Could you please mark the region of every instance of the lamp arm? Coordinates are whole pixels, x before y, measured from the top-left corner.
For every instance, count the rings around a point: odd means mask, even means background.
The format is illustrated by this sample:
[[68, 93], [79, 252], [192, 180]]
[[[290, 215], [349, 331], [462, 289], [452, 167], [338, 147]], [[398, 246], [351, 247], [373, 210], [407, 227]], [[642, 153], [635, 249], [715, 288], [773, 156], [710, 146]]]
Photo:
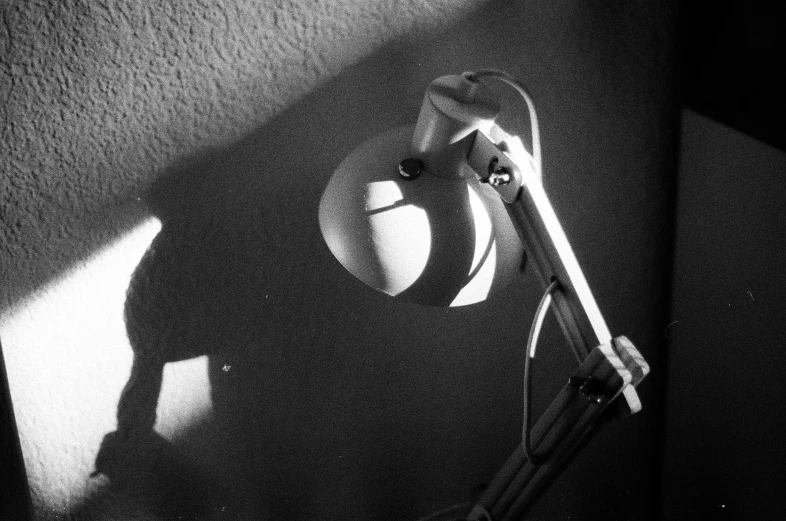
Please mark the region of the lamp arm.
[[593, 347], [611, 341], [612, 336], [573, 251], [539, 180], [526, 178], [518, 197], [513, 203], [506, 203], [506, 207], [533, 266], [544, 288], [554, 280], [558, 280], [560, 289], [553, 294], [553, 308], [565, 335], [579, 360], [583, 360]]
[[476, 137], [466, 162], [483, 180], [493, 173], [489, 170], [509, 172], [512, 177], [507, 183], [489, 183], [505, 202], [506, 208], [523, 244], [528, 258], [544, 289], [556, 279], [559, 283], [560, 290], [553, 293], [553, 304], [558, 321], [574, 353], [579, 361], [583, 360], [594, 347], [610, 342], [612, 336], [592, 293], [577, 259], [536, 172], [519, 164], [482, 132], [476, 132]]
[[[528, 363], [525, 364], [524, 438], [464, 519], [471, 521], [515, 521], [558, 476], [606, 420], [627, 416], [642, 409], [636, 387], [649, 371], [649, 366], [633, 344], [624, 337], [613, 338], [541, 182], [540, 141], [534, 103], [524, 87], [509, 74], [493, 70], [481, 70], [437, 79], [430, 85], [424, 100], [410, 147], [412, 153], [430, 173], [449, 179], [465, 179], [474, 175], [493, 189], [504, 202], [509, 216], [522, 242], [529, 261], [552, 303], [557, 319], [578, 361], [579, 367], [539, 420], [530, 428], [529, 416]], [[528, 154], [519, 141], [493, 124], [497, 108], [477, 81], [486, 78], [502, 81], [518, 91], [527, 104], [532, 132], [532, 156]], [[543, 313], [539, 312], [528, 343], [533, 348]], [[528, 348], [525, 355], [529, 363], [535, 349]], [[539, 309], [546, 310], [548, 298], [544, 298]]]
[[649, 371], [648, 366], [634, 346], [624, 337], [617, 337], [609, 344], [598, 346], [591, 351], [533, 428], [532, 435], [534, 448], [549, 455], [543, 463], [535, 463], [529, 459], [523, 446], [519, 444], [471, 509], [463, 519], [467, 521], [516, 521], [562, 472], [602, 426], [610, 420], [625, 417], [637, 410], [629, 408], [631, 396], [636, 397], [635, 388]]
[[[465, 519], [471, 521], [515, 521], [571, 462], [606, 420], [624, 417], [640, 410], [641, 404], [635, 388], [649, 372], [649, 366], [633, 344], [625, 337], [613, 338], [541, 182], [538, 161], [527, 161], [506, 142], [495, 143], [481, 131], [475, 131], [475, 138], [467, 158], [467, 164], [484, 183], [488, 183], [502, 198], [530, 262], [543, 287], [548, 288], [557, 319], [581, 366], [530, 432], [526, 419], [524, 438]], [[546, 455], [543, 461], [533, 461], [532, 449], [527, 445], [531, 436], [533, 448]], [[593, 387], [604, 390], [598, 395], [594, 395]], [[557, 282], [560, 290], [550, 291]]]

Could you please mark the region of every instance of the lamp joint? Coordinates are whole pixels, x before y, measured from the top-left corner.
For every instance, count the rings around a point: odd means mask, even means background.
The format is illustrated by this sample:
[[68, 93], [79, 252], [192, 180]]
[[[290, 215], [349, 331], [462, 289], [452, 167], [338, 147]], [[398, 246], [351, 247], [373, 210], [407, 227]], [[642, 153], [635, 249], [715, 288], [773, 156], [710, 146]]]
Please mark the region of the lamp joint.
[[486, 184], [493, 188], [506, 203], [512, 203], [517, 200], [521, 187], [523, 178], [522, 173], [515, 161], [504, 149], [510, 148], [506, 142], [501, 146], [494, 142], [483, 132], [476, 132], [474, 142], [466, 163], [475, 173], [479, 182]]
[[501, 186], [509, 184], [512, 179], [512, 171], [506, 166], [498, 166], [499, 162], [499, 158], [495, 155], [489, 162], [487, 171], [488, 175], [480, 179], [480, 183], [487, 183], [493, 186]]

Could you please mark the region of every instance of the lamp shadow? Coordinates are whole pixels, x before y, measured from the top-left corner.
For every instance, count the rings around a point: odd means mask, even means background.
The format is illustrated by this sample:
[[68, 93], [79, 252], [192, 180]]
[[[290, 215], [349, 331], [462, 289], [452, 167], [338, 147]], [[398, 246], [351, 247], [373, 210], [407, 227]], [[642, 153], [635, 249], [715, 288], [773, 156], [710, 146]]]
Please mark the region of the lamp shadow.
[[[133, 354], [132, 371], [118, 402], [116, 431], [107, 434], [97, 452], [94, 477], [107, 483], [72, 514], [77, 519], [97, 519], [139, 511], [154, 519], [299, 519], [342, 516], [338, 499], [358, 502], [343, 509], [386, 520], [415, 516], [409, 498], [429, 491], [418, 490], [416, 461], [429, 444], [403, 430], [401, 415], [377, 411], [393, 398], [380, 395], [404, 376], [395, 363], [396, 338], [378, 324], [362, 322], [365, 315], [345, 316], [349, 308], [380, 309], [379, 317], [390, 304], [346, 275], [321, 241], [316, 213], [323, 185], [345, 153], [369, 134], [391, 125], [414, 120], [421, 99], [404, 90], [392, 94], [384, 85], [419, 82], [407, 80], [408, 48], [394, 47], [383, 50], [384, 60], [370, 58], [354, 66], [235, 145], [181, 161], [155, 182], [142, 199], [163, 225], [133, 274], [125, 302], [125, 323]], [[156, 432], [156, 414], [165, 364], [207, 355], [213, 412], [210, 416], [168, 441]], [[371, 449], [389, 442], [390, 452], [382, 455]], [[363, 426], [363, 418], [377, 415], [382, 421]]]

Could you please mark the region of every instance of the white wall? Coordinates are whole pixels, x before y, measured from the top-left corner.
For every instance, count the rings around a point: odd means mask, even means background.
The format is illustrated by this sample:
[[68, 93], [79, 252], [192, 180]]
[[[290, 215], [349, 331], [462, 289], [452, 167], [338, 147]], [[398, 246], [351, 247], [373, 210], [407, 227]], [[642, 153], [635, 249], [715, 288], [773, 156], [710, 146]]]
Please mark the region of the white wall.
[[[3, 123], [0, 231], [0, 332], [37, 517], [90, 519], [182, 516], [209, 519], [413, 518], [470, 498], [507, 457], [519, 437], [521, 345], [536, 299], [528, 275], [491, 302], [467, 309], [445, 310], [408, 306], [381, 298], [344, 273], [320, 239], [316, 216], [318, 197], [333, 168], [347, 152], [371, 134], [415, 119], [425, 85], [438, 75], [488, 67], [507, 69], [531, 85], [542, 119], [546, 185], [614, 333], [631, 336], [659, 372], [661, 357], [672, 147], [670, 10], [626, 3], [433, 1], [403, 2], [211, 2], [138, 4], [133, 2], [14, 2], [3, 5]], [[659, 420], [657, 376], [642, 388], [645, 412], [604, 432], [534, 510], [541, 517], [588, 516], [612, 495], [629, 497], [639, 512], [651, 513]], [[145, 365], [132, 383], [135, 397], [120, 407], [123, 420], [141, 427], [158, 407], [157, 434], [105, 447], [103, 465], [113, 479], [89, 477], [103, 435], [111, 430], [133, 355], [165, 364], [160, 401], [155, 399], [161, 368]], [[552, 350], [541, 348], [536, 404], [543, 408], [571, 369], [570, 357], [551, 331]]]

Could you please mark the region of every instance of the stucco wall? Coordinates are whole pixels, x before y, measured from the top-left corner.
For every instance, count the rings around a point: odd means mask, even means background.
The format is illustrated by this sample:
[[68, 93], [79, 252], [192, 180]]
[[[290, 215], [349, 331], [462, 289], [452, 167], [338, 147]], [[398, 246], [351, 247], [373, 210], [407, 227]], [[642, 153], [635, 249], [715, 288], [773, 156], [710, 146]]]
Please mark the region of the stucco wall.
[[[425, 85], [439, 75], [489, 67], [508, 69], [531, 87], [540, 111], [547, 188], [614, 333], [631, 336], [658, 370], [661, 359], [673, 135], [670, 86], [671, 26], [669, 10], [645, 3], [427, 1], [327, 2], [23, 2], [3, 4], [2, 130], [0, 327], [14, 405], [38, 519], [68, 514], [80, 519], [164, 517], [307, 519], [405, 519], [469, 499], [507, 457], [519, 437], [521, 346], [537, 297], [528, 274], [493, 301], [469, 308], [442, 310], [391, 302], [361, 285], [342, 270], [320, 239], [316, 215], [319, 195], [332, 170], [346, 153], [372, 133], [415, 119]], [[545, 517], [590, 516], [610, 498], [624, 496], [643, 514], [653, 510], [660, 390], [656, 377], [642, 389], [645, 412], [603, 432], [532, 513]], [[536, 407], [544, 407], [572, 367], [551, 323], [553, 349], [539, 348]], [[104, 445], [101, 476], [89, 477], [104, 434], [115, 429], [115, 417], [142, 430], [158, 408], [157, 435]], [[138, 364], [131, 399], [119, 402], [135, 354]]]

